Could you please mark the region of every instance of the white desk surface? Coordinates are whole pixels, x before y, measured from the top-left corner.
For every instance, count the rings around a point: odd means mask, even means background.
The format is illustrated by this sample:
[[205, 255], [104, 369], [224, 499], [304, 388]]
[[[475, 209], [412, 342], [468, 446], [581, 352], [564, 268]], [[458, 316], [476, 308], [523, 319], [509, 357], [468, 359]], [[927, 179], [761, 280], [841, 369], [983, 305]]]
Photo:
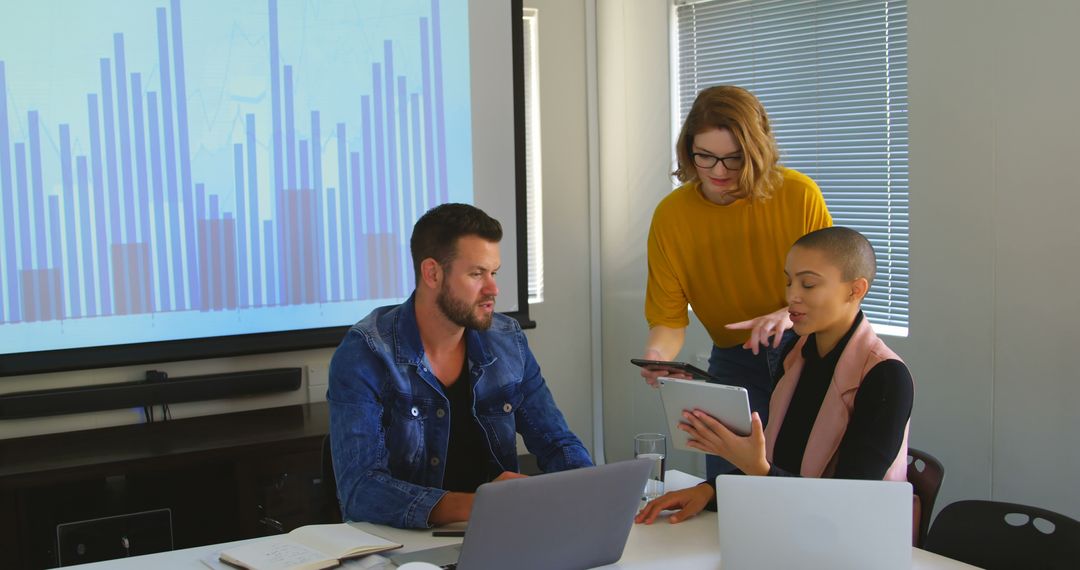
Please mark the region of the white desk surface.
[[[673, 525], [662, 519], [651, 525], [634, 525], [620, 561], [602, 568], [645, 570], [668, 568], [721, 569], [716, 514], [711, 512], [704, 512], [689, 520]], [[76, 566], [82, 570], [130, 570], [152, 568], [165, 570], [178, 569], [208, 569], [201, 560], [216, 558], [216, 553], [233, 546], [267, 538], [256, 538], [236, 542], [205, 546]], [[407, 530], [356, 522], [358, 528], [404, 545], [400, 553], [460, 542], [461, 538], [437, 538], [432, 536], [430, 530]], [[961, 570], [975, 567], [913, 547], [912, 570]], [[668, 490], [683, 488], [699, 483], [701, 479], [672, 469], [666, 473]], [[369, 565], [354, 562], [348, 566], [360, 568]]]

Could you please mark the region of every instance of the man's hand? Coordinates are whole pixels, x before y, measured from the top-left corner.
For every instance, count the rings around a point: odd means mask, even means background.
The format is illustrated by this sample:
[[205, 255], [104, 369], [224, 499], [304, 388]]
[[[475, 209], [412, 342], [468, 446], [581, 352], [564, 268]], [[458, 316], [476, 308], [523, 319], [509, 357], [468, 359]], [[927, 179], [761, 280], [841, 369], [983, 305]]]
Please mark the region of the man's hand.
[[741, 436], [733, 432], [709, 414], [699, 410], [683, 411], [684, 422], [677, 427], [691, 436], [687, 446], [725, 458], [747, 475], [767, 475], [770, 469], [766, 456], [766, 447], [762, 424], [758, 412], [753, 412], [751, 418], [751, 433], [747, 436]]
[[475, 495], [471, 493], [451, 492], [447, 492], [443, 496], [436, 504], [429, 515], [429, 523], [434, 526], [441, 526], [456, 522], [467, 521], [471, 513]]
[[758, 354], [761, 345], [770, 346], [770, 337], [772, 337], [771, 346], [775, 348], [779, 347], [785, 330], [792, 328], [793, 324], [790, 318], [788, 307], [784, 307], [777, 311], [748, 320], [725, 325], [725, 328], [732, 330], [751, 330], [751, 336], [743, 347], [752, 351], [754, 355]]
[[[468, 521], [475, 497], [475, 493], [447, 492], [436, 504], [429, 516], [429, 523], [435, 526], [440, 526], [456, 522]], [[529, 476], [515, 472], [504, 471], [492, 481], [503, 481], [513, 479], [525, 478]]]
[[663, 510], [679, 510], [669, 517], [669, 523], [678, 523], [695, 516], [714, 498], [715, 492], [710, 485], [702, 484], [686, 489], [667, 493], [649, 502], [635, 517], [635, 523], [652, 524]]

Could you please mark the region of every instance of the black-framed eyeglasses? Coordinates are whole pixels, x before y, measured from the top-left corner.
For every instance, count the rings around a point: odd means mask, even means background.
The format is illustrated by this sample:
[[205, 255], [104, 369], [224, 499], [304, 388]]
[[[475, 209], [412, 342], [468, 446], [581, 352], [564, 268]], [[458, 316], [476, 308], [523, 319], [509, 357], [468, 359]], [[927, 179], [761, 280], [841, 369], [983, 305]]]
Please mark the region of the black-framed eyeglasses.
[[742, 168], [744, 164], [744, 157], [741, 155], [735, 155], [724, 157], [719, 157], [705, 153], [691, 153], [692, 158], [696, 166], [705, 169], [712, 169], [718, 162], [722, 162], [726, 170], [738, 170]]

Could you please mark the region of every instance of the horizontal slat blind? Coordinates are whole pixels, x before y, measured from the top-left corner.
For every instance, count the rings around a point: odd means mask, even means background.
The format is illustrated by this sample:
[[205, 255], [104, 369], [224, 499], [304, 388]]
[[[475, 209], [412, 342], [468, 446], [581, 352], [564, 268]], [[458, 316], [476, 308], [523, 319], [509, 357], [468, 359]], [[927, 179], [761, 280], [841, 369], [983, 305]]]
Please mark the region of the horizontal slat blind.
[[811, 176], [820, 186], [836, 224], [855, 228], [869, 238], [878, 256], [878, 274], [862, 307], [872, 322], [890, 332], [907, 335], [909, 300], [908, 116], [907, 111], [907, 1], [877, 0], [708, 0], [696, 2], [676, 2], [678, 45], [676, 76], [681, 123], [700, 89], [719, 84], [739, 85], [753, 91], [767, 108], [785, 165]]

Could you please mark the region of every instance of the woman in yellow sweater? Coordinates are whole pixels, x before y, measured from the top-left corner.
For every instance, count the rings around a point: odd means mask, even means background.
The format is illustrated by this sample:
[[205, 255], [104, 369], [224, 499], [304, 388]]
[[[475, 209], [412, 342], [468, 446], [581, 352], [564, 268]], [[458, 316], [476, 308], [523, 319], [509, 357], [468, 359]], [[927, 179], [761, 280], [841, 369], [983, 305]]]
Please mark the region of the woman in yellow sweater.
[[[777, 148], [764, 107], [751, 92], [735, 86], [716, 86], [700, 91], [682, 127], [676, 146], [678, 167], [673, 174], [684, 184], [667, 195], [655, 209], [648, 239], [648, 274], [645, 314], [650, 330], [643, 357], [655, 360], [675, 360], [684, 343], [690, 305], [714, 342], [708, 371], [721, 382], [748, 388], [751, 408], [765, 421], [782, 345], [793, 338], [785, 297], [784, 259], [798, 237], [833, 224], [818, 185], [804, 174], [780, 166]], [[708, 480], [733, 469], [730, 463], [711, 455], [707, 459]], [[653, 386], [658, 376], [679, 374], [656, 368], [642, 370], [642, 376]]]

